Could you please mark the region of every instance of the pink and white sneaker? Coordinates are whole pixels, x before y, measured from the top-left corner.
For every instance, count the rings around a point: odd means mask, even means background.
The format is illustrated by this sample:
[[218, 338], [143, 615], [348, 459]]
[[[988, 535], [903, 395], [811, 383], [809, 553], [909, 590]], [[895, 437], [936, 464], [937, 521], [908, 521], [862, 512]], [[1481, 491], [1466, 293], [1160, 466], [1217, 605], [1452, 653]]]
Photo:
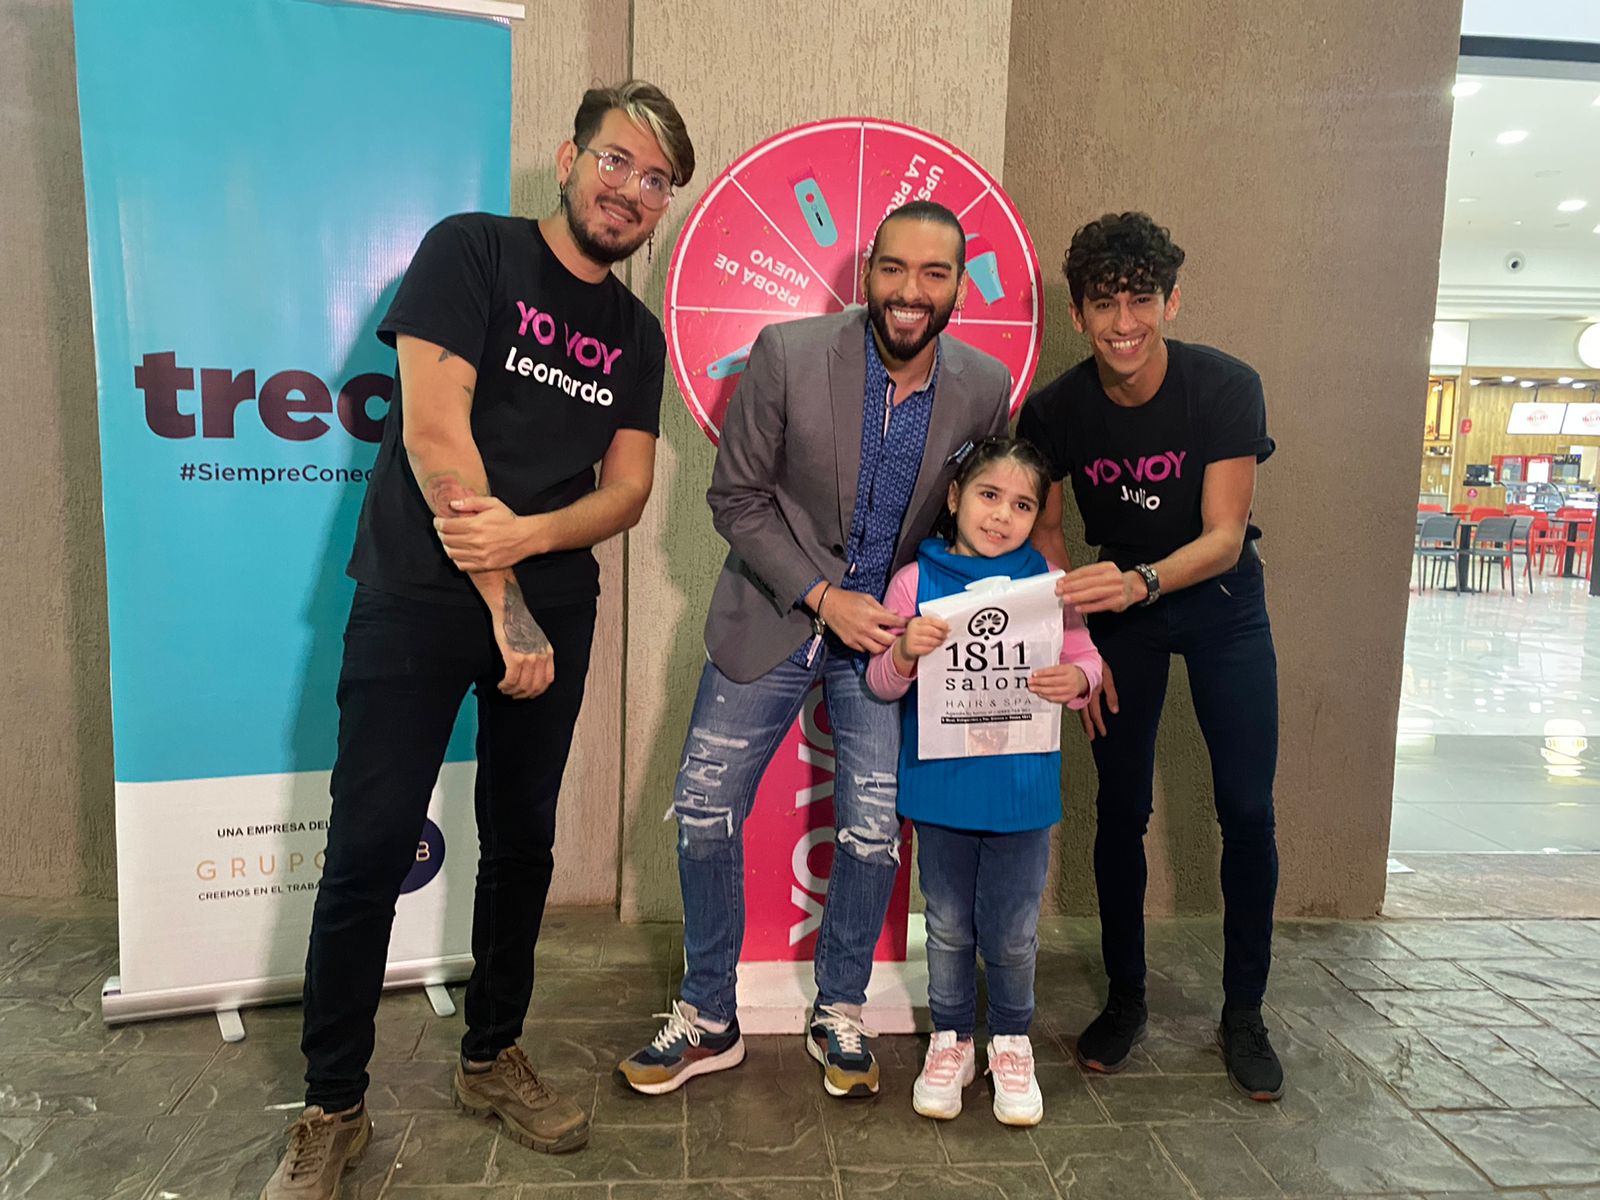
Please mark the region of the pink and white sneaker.
[[935, 1119], [948, 1120], [956, 1118], [962, 1110], [962, 1090], [975, 1079], [975, 1045], [971, 1038], [960, 1040], [954, 1031], [946, 1030], [934, 1033], [930, 1041], [923, 1068], [915, 1082], [913, 1090], [913, 1107], [918, 1114]]
[[1042, 1120], [1043, 1098], [1035, 1074], [1031, 1041], [1026, 1035], [993, 1037], [987, 1048], [988, 1072], [994, 1079], [993, 1111], [997, 1120], [1010, 1126], [1034, 1126]]

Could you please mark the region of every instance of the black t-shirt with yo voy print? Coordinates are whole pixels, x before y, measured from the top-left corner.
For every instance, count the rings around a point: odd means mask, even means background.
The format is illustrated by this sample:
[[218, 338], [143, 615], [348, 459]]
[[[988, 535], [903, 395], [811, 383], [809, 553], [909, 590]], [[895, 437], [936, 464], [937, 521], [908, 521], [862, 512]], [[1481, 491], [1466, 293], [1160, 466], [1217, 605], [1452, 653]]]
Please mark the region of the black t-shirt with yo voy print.
[[[1093, 357], [1077, 365], [1028, 398], [1016, 431], [1041, 449], [1055, 479], [1070, 479], [1089, 543], [1101, 547], [1100, 557], [1126, 569], [1138, 563], [1155, 563], [1202, 533], [1201, 494], [1205, 469], [1211, 462], [1254, 455], [1259, 463], [1271, 455], [1276, 445], [1267, 432], [1264, 396], [1259, 374], [1247, 364], [1213, 348], [1167, 339], [1168, 369], [1162, 384], [1147, 403], [1134, 407], [1116, 406], [1103, 389]], [[1262, 536], [1252, 520], [1246, 541]]]
[[[472, 212], [446, 218], [425, 235], [377, 332], [391, 347], [402, 333], [432, 342], [476, 365], [477, 376], [469, 423], [487, 473], [490, 492], [520, 516], [566, 507], [596, 487], [596, 467], [620, 427], [658, 434], [665, 342], [658, 319], [613, 275], [594, 284], [577, 278], [560, 263], [532, 220]], [[413, 599], [477, 605], [478, 591], [445, 554], [432, 525], [433, 515], [417, 484], [404, 451], [399, 375], [360, 518], [348, 574], [361, 583]], [[587, 548], [529, 557], [514, 568], [520, 586], [532, 609], [590, 599], [599, 594], [597, 561]]]

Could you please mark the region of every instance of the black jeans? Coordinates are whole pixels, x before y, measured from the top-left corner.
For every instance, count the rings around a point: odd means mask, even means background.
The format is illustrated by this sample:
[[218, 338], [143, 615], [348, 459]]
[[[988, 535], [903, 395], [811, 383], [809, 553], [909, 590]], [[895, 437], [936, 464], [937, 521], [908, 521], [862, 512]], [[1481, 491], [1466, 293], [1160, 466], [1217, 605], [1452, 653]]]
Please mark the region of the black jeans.
[[340, 722], [325, 866], [315, 905], [305, 977], [302, 1049], [308, 1061], [306, 1101], [334, 1112], [363, 1098], [396, 900], [414, 860], [429, 800], [463, 696], [475, 687], [479, 722], [475, 805], [480, 847], [471, 937], [475, 965], [466, 992], [463, 1054], [475, 1060], [489, 1060], [520, 1037], [533, 986], [534, 952], [552, 872], [557, 798], [584, 690], [595, 618], [594, 601], [533, 611], [555, 650], [555, 680], [549, 690], [532, 700], [511, 700], [496, 688], [505, 671], [486, 609], [418, 602], [360, 586], [351, 607], [338, 692]]
[[1147, 872], [1143, 841], [1152, 809], [1156, 734], [1165, 697], [1171, 654], [1185, 657], [1198, 722], [1209, 751], [1222, 844], [1221, 882], [1225, 908], [1224, 996], [1231, 1005], [1257, 1005], [1264, 997], [1270, 965], [1273, 912], [1278, 874], [1273, 794], [1278, 744], [1277, 667], [1266, 608], [1262, 564], [1252, 549], [1234, 570], [1165, 597], [1150, 607], [1088, 618], [1095, 643], [1113, 673], [1121, 712], [1105, 714], [1107, 735], [1092, 742], [1099, 779], [1094, 860], [1106, 970], [1113, 987], [1142, 987], [1145, 979], [1144, 906]]

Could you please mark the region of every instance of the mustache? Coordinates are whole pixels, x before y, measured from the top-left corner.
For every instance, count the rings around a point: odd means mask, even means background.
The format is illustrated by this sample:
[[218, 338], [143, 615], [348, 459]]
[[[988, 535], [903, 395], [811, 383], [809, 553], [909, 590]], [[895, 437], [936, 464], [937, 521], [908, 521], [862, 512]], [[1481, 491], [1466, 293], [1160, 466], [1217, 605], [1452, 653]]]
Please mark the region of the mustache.
[[595, 207], [603, 207], [608, 204], [626, 212], [631, 219], [637, 220], [641, 219], [641, 213], [639, 207], [624, 197], [602, 197], [595, 199]]
[[[635, 221], [643, 221], [640, 207], [619, 194], [597, 197], [591, 201], [591, 208], [600, 206], [603, 201], [608, 201], [624, 211]], [[558, 200], [570, 217], [576, 214], [572, 196], [576, 186], [576, 179], [574, 175], [559, 189]]]

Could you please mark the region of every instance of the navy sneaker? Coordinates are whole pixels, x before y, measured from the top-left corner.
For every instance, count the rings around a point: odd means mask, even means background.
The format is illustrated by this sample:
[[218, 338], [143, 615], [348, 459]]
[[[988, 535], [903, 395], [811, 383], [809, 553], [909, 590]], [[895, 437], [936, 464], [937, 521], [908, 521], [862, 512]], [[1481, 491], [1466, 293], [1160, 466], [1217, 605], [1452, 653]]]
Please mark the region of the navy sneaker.
[[731, 1020], [725, 1032], [714, 1032], [697, 1023], [698, 1013], [693, 1005], [677, 999], [673, 1004], [671, 1013], [655, 1014], [666, 1019], [666, 1024], [650, 1044], [619, 1064], [619, 1069], [631, 1087], [642, 1093], [656, 1095], [674, 1091], [695, 1076], [733, 1068], [744, 1061], [745, 1050], [737, 1020]]
[[1223, 1052], [1229, 1079], [1235, 1089], [1252, 1100], [1266, 1102], [1280, 1100], [1284, 1093], [1284, 1073], [1280, 1062], [1270, 1043], [1259, 1008], [1225, 1009], [1218, 1030], [1218, 1040]]
[[878, 1034], [861, 1023], [861, 1006], [840, 1004], [814, 1006], [806, 1039], [807, 1052], [823, 1067], [823, 1086], [834, 1097], [865, 1098], [875, 1095], [879, 1088], [879, 1067], [865, 1039], [875, 1038]]

